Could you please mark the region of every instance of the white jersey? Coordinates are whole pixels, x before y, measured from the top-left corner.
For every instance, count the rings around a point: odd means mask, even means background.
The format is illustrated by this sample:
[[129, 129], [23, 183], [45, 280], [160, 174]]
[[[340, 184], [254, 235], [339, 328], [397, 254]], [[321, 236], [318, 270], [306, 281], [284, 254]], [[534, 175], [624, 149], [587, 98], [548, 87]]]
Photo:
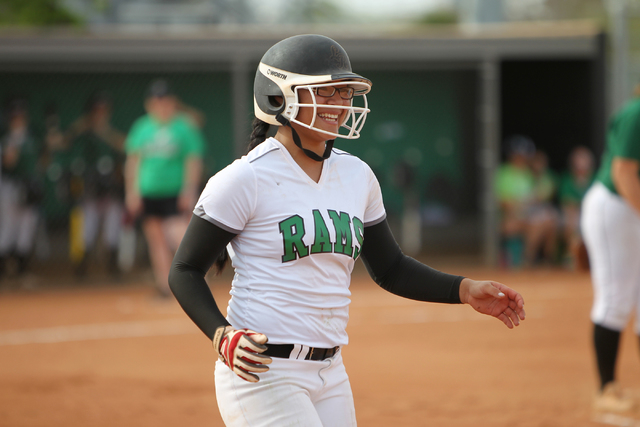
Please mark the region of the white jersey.
[[269, 138], [247, 154], [216, 174], [210, 179], [197, 204], [193, 213], [236, 235], [228, 247], [235, 272], [226, 318], [234, 328], [247, 328], [264, 333], [272, 344], [298, 344], [325, 348], [347, 344], [346, 326], [348, 321], [349, 289], [352, 270], [362, 248], [364, 227], [384, 221], [385, 213], [379, 184], [369, 166], [358, 158], [338, 149], [333, 149], [332, 155], [325, 160], [318, 184], [299, 167], [285, 147], [274, 138]]

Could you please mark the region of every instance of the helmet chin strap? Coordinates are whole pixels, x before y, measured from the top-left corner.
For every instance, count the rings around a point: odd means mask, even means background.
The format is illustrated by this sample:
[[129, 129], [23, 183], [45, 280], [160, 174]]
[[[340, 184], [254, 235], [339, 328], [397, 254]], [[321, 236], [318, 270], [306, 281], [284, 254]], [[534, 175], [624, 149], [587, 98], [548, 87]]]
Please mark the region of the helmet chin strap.
[[327, 140], [325, 146], [325, 150], [322, 156], [320, 156], [314, 152], [303, 147], [299, 136], [296, 131], [291, 125], [290, 121], [283, 117], [282, 114], [276, 115], [276, 120], [284, 126], [288, 126], [291, 130], [293, 139], [295, 144], [303, 151], [305, 155], [313, 160], [320, 162], [330, 157], [331, 153], [335, 140]]

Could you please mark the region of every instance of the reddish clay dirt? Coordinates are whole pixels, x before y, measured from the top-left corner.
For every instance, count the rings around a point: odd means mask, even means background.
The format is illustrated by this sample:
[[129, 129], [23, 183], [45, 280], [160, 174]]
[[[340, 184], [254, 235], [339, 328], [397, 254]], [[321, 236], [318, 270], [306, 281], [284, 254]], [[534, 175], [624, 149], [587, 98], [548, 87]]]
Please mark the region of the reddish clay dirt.
[[[379, 289], [360, 269], [354, 274], [349, 343], [343, 354], [353, 388], [359, 425], [368, 427], [385, 426], [430, 426], [449, 427], [476, 426], [563, 427], [607, 425], [594, 420], [590, 407], [596, 379], [590, 342], [591, 327], [589, 319], [592, 291], [588, 274], [556, 270], [508, 272], [443, 264], [434, 267], [475, 278], [499, 280], [524, 294], [528, 317], [519, 328], [508, 330], [500, 321], [475, 313], [470, 307], [420, 303], [399, 298]], [[23, 427], [57, 427], [222, 426], [216, 403], [213, 382], [214, 353], [208, 340], [197, 330], [175, 302], [153, 301], [148, 283], [129, 283], [117, 286], [97, 283], [90, 286], [41, 286], [31, 290], [15, 290], [0, 292], [0, 426]], [[640, 369], [635, 338], [629, 329], [623, 336], [619, 378], [624, 387], [640, 388]], [[228, 300], [229, 276], [210, 280], [217, 301]], [[631, 422], [609, 421], [610, 425], [637, 425]]]

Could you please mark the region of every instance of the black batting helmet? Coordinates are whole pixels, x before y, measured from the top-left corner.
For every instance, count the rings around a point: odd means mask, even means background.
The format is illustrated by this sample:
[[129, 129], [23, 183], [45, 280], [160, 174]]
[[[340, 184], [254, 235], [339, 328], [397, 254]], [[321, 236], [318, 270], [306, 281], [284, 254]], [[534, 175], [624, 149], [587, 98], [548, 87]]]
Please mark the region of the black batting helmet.
[[[326, 36], [310, 34], [290, 37], [275, 44], [263, 56], [257, 70], [254, 83], [254, 110], [257, 118], [272, 125], [281, 126], [290, 121], [334, 137], [353, 139], [358, 138], [369, 111], [366, 96], [371, 88], [371, 81], [353, 72], [349, 58], [345, 50], [334, 40]], [[347, 133], [334, 133], [315, 128], [314, 123], [308, 124], [297, 121], [296, 117], [300, 106], [318, 108], [314, 88], [334, 85], [338, 82], [353, 88], [354, 92], [362, 106], [353, 106], [353, 98], [350, 106], [336, 107], [349, 110], [342, 127], [347, 129]], [[300, 104], [298, 94], [300, 90], [309, 90], [313, 100], [313, 104]]]

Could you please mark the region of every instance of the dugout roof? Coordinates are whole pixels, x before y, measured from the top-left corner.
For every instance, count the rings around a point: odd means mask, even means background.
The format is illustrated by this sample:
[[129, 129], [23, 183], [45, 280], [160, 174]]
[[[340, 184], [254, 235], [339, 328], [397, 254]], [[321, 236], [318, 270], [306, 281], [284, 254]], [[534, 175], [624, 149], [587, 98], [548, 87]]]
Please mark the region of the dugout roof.
[[404, 63], [476, 62], [487, 58], [588, 58], [599, 54], [599, 29], [590, 22], [556, 22], [552, 23], [521, 23], [460, 27], [445, 27], [438, 29], [399, 27], [372, 28], [359, 27], [346, 30], [342, 27], [290, 27], [285, 30], [275, 31], [257, 27], [222, 27], [185, 32], [163, 27], [162, 31], [154, 27], [116, 27], [98, 32], [88, 33], [81, 31], [27, 31], [5, 30], [0, 33], [0, 69], [64, 68], [69, 66], [93, 68], [106, 66], [146, 68], [158, 66], [188, 68], [224, 67], [231, 63], [258, 61], [267, 49], [282, 38], [299, 33], [321, 33], [336, 39], [346, 48], [353, 62]]

